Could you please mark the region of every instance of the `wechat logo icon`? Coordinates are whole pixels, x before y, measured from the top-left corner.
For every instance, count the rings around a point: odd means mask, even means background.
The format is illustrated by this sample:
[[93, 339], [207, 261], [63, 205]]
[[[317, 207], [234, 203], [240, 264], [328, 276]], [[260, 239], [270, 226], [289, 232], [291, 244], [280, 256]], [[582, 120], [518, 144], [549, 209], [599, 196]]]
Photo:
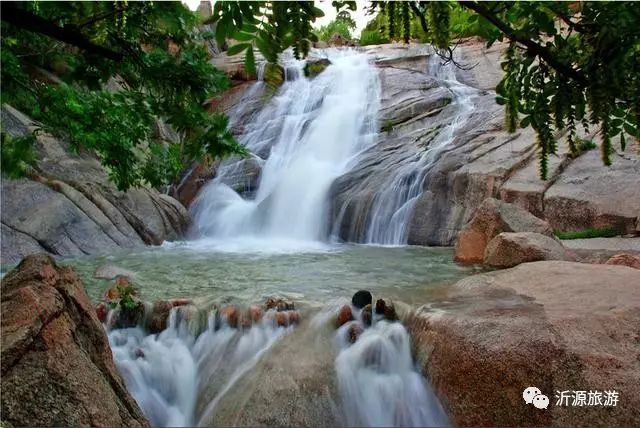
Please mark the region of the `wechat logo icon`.
[[524, 389], [522, 395], [524, 400], [526, 404], [533, 404], [533, 406], [539, 409], [547, 409], [549, 403], [549, 399], [546, 395], [542, 394], [541, 390], [536, 387], [528, 387]]

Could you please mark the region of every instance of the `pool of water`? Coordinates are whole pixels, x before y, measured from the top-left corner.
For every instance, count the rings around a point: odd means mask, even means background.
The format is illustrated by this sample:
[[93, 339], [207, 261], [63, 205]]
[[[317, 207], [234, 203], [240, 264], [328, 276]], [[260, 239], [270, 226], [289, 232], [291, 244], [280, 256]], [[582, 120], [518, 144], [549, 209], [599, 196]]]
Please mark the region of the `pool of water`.
[[443, 287], [473, 272], [471, 268], [459, 266], [453, 262], [453, 250], [449, 248], [393, 247], [354, 245], [332, 245], [285, 251], [270, 251], [266, 249], [239, 252], [232, 249], [184, 242], [105, 255], [61, 260], [77, 269], [91, 298], [96, 302], [109, 285], [109, 281], [94, 278], [93, 274], [96, 268], [108, 263], [133, 271], [136, 276], [134, 282], [140, 291], [142, 299], [147, 301], [170, 298], [215, 299], [243, 302], [259, 302], [272, 295], [283, 295], [297, 302], [315, 305], [339, 298], [348, 298], [359, 289], [368, 289], [376, 296], [399, 300], [417, 306], [428, 302], [443, 291]]

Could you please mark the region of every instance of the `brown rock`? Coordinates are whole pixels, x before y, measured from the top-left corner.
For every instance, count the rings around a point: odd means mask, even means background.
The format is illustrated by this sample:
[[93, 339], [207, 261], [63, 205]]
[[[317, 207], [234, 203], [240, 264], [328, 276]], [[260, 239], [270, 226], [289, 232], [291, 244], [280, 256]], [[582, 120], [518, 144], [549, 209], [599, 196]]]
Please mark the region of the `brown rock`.
[[297, 324], [300, 322], [300, 315], [298, 311], [289, 311], [287, 312], [288, 316], [288, 320], [290, 325]]
[[553, 237], [553, 232], [548, 223], [534, 216], [528, 212], [517, 206], [488, 197], [480, 206], [472, 219], [462, 230], [458, 236], [455, 249], [455, 260], [462, 263], [482, 263], [486, 246], [491, 239], [502, 232], [534, 232]]
[[623, 253], [619, 254], [613, 256], [607, 260], [605, 264], [612, 265], [622, 265], [630, 267], [637, 269], [640, 269], [640, 256], [632, 254]]
[[390, 321], [394, 321], [399, 320], [395, 310], [395, 307], [391, 301], [388, 303], [383, 299], [378, 299], [376, 302], [375, 314], [384, 315], [384, 318]]
[[137, 404], [127, 391], [115, 367], [105, 332], [75, 272], [70, 268], [59, 268], [48, 255], [38, 254], [26, 258], [2, 280], [2, 405], [2, 421], [9, 426], [149, 426]]
[[288, 314], [285, 312], [276, 312], [275, 317], [276, 322], [277, 326], [281, 326], [286, 327], [289, 323], [288, 318]]
[[98, 318], [101, 323], [105, 322], [107, 318], [108, 312], [109, 311], [107, 307], [104, 303], [100, 303], [95, 306], [95, 311]]
[[212, 179], [215, 174], [214, 169], [209, 163], [205, 162], [206, 163], [195, 163], [183, 176], [177, 185], [173, 186], [171, 190], [171, 196], [178, 200], [184, 207], [189, 208], [200, 190], [208, 180]]
[[343, 305], [340, 309], [336, 319], [336, 326], [337, 328], [354, 319], [352, 314], [351, 307], [348, 305]]
[[160, 332], [167, 328], [167, 321], [169, 317], [172, 306], [171, 302], [164, 300], [160, 300], [153, 303], [150, 316], [148, 318], [148, 322], [146, 328], [150, 333], [155, 334]]
[[263, 315], [263, 311], [261, 307], [257, 305], [251, 305], [249, 308], [249, 317], [252, 323], [257, 323], [262, 319]]
[[[468, 277], [451, 287], [444, 303], [416, 314], [407, 323], [416, 357], [432, 384], [454, 426], [637, 426], [640, 416], [640, 344], [637, 339], [640, 322], [640, 271], [626, 267], [588, 264], [560, 261], [543, 261], [523, 264], [514, 268]], [[556, 390], [608, 390], [615, 389], [624, 402], [614, 407], [563, 407], [554, 405]], [[539, 411], [523, 404], [522, 393], [527, 386], [536, 386], [551, 399], [551, 405], [547, 411]]]
[[238, 311], [236, 307], [232, 305], [228, 305], [221, 309], [220, 314], [227, 322], [230, 327], [235, 328], [238, 326]]
[[286, 299], [279, 297], [269, 297], [265, 303], [265, 307], [267, 310], [272, 309], [276, 309], [279, 311], [294, 310], [295, 308], [294, 303]]
[[362, 310], [361, 315], [362, 322], [367, 326], [371, 326], [372, 316], [372, 308], [371, 304], [367, 304]]
[[364, 331], [362, 327], [359, 323], [352, 323], [349, 327], [347, 332], [347, 336], [350, 343], [354, 344], [363, 332]]
[[491, 267], [502, 268], [512, 267], [522, 263], [535, 261], [550, 260], [562, 260], [575, 261], [574, 257], [565, 249], [560, 241], [538, 233], [528, 232], [521, 232], [515, 233], [503, 232], [492, 239], [486, 247], [484, 257], [484, 264]]
[[126, 277], [130, 279], [134, 279], [136, 275], [132, 271], [110, 264], [106, 264], [98, 267], [94, 272], [94, 278], [101, 279], [113, 280], [119, 277]]

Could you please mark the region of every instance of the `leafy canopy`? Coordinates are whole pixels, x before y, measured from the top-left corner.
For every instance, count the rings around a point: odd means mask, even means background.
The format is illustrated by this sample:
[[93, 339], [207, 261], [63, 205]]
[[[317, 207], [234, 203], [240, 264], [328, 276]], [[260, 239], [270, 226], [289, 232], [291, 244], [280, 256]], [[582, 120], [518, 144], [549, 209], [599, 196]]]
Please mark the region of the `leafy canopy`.
[[[226, 116], [208, 114], [203, 104], [210, 96], [227, 88], [229, 84], [227, 77], [210, 65], [205, 43], [209, 35], [198, 29], [198, 17], [178, 2], [27, 2], [2, 4], [2, 103], [9, 103], [41, 123], [41, 129], [68, 140], [75, 149], [88, 149], [97, 153], [118, 188], [123, 189], [148, 183], [157, 186], [171, 183], [191, 161], [245, 152], [228, 131]], [[3, 166], [8, 165], [23, 165], [17, 157], [26, 153], [25, 146], [3, 136]], [[179, 145], [152, 138], [158, 119], [172, 127], [180, 137]]]

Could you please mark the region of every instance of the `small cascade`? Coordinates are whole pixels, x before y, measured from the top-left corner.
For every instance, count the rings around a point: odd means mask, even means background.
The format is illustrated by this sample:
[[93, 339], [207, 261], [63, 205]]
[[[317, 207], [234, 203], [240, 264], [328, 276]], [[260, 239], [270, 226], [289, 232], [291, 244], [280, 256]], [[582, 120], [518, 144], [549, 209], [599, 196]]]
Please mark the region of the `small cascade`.
[[[410, 340], [406, 329], [398, 322], [391, 322], [381, 319], [376, 321], [374, 314], [371, 327], [365, 329], [361, 311], [357, 316], [357, 320], [349, 322], [340, 327], [336, 334], [339, 351], [335, 364], [339, 390], [342, 402], [343, 415], [346, 426], [378, 426], [382, 427], [401, 426], [448, 426], [447, 418], [437, 399], [423, 377], [414, 366], [410, 350]], [[358, 336], [354, 338], [354, 331]]]
[[[262, 310], [252, 306], [245, 317], [240, 316], [237, 308], [230, 306], [210, 313], [206, 325], [200, 326], [199, 313], [193, 306], [182, 306], [171, 309], [167, 328], [158, 334], [150, 334], [141, 326], [108, 331], [108, 336], [116, 365], [124, 379], [128, 390], [137, 401], [152, 426], [201, 426], [209, 423], [213, 420], [217, 403], [259, 360], [262, 355], [281, 337], [292, 329], [298, 318], [297, 312], [286, 309], [278, 312], [276, 308], [269, 309], [262, 315]], [[117, 311], [112, 311], [107, 318], [106, 325], [112, 325], [112, 317], [117, 316]]]

